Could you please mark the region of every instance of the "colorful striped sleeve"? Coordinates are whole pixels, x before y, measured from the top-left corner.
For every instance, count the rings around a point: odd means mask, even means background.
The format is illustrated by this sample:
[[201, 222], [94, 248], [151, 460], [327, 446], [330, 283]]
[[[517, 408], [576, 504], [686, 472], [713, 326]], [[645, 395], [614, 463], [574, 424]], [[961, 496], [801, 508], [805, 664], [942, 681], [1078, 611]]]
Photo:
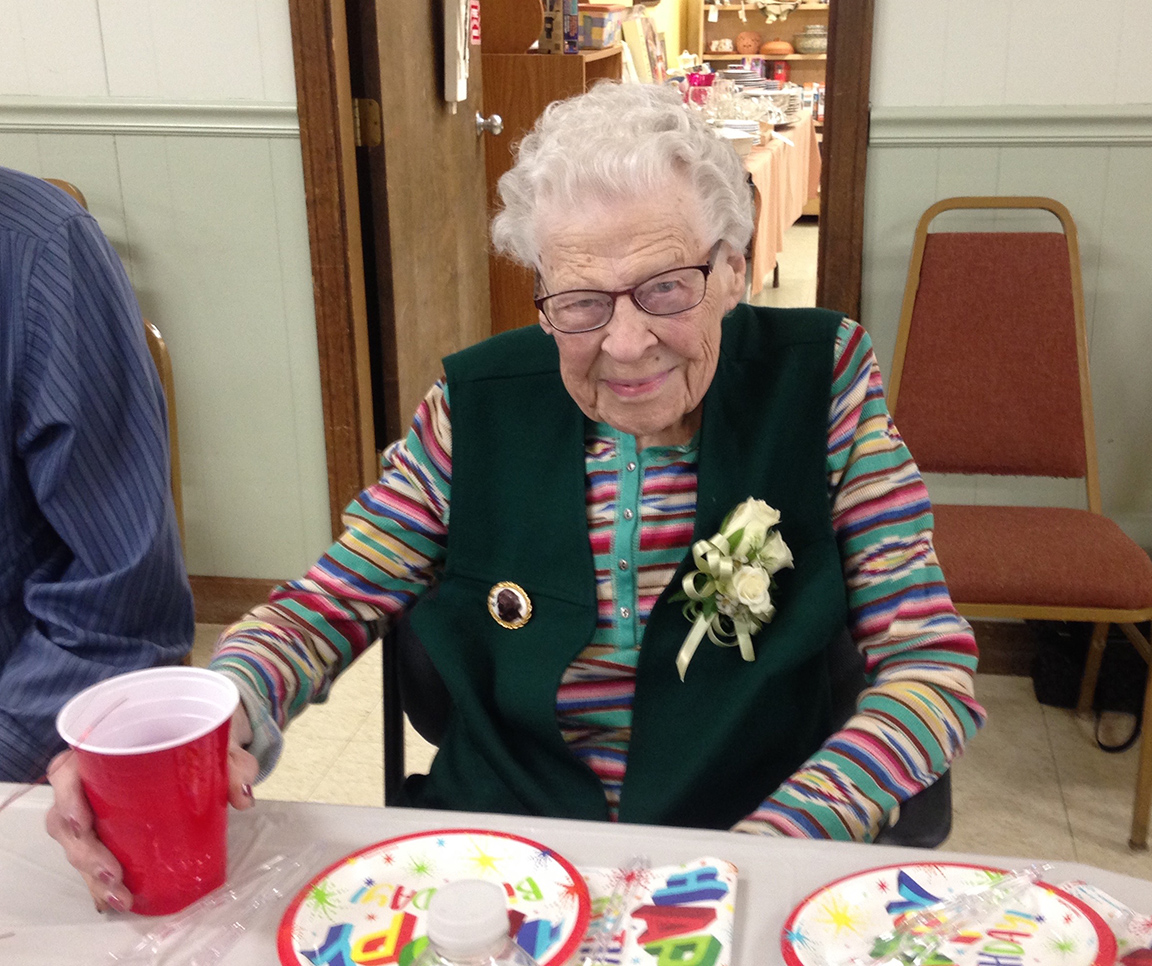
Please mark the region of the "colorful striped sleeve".
[[442, 379], [431, 389], [419, 407], [407, 438], [390, 445], [383, 453], [381, 479], [357, 496], [343, 514], [344, 532], [304, 577], [279, 587], [268, 599], [223, 633], [211, 666], [231, 676], [239, 687], [253, 725], [254, 739], [250, 749], [261, 763], [261, 780], [274, 768], [282, 743], [281, 729], [312, 702], [323, 701], [333, 680], [385, 630], [388, 623], [434, 581], [445, 554], [451, 475], [451, 425], [446, 390]]
[[753, 814], [736, 826], [737, 830], [818, 838], [872, 840], [883, 820], [896, 805], [936, 780], [984, 721], [984, 712], [974, 698], [973, 683], [978, 651], [969, 625], [954, 610], [932, 545], [932, 513], [925, 485], [887, 410], [879, 369], [868, 334], [854, 322], [844, 321], [838, 334], [830, 411], [828, 470], [834, 526], [839, 541], [849, 599], [850, 629], [865, 658], [869, 683], [859, 698], [856, 714]]

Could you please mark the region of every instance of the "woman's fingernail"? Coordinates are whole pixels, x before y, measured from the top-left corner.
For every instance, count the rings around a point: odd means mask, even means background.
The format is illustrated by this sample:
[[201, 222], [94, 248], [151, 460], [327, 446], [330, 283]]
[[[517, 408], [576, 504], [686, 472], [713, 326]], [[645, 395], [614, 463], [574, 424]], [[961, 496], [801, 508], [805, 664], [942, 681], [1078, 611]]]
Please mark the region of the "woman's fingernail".
[[105, 900], [110, 907], [119, 912], [127, 912], [127, 907], [121, 899], [113, 893], [110, 892], [107, 896]]
[[106, 885], [110, 885], [116, 880], [112, 872], [106, 869], [102, 869], [96, 874], [99, 881]]
[[251, 800], [255, 801], [254, 800], [253, 790], [251, 784], [246, 783], [242, 785], [242, 791], [245, 796]]
[[77, 838], [81, 837], [81, 826], [76, 818], [70, 816], [67, 820], [67, 824], [73, 836]]

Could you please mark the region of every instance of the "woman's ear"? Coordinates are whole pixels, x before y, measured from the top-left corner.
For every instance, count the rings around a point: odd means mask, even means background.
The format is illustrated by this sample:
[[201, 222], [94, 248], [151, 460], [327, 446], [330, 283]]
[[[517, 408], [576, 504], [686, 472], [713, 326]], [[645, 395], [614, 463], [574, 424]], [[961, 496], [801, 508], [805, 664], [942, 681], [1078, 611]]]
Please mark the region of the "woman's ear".
[[731, 273], [727, 280], [728, 284], [724, 293], [724, 309], [725, 313], [732, 310], [743, 300], [746, 289], [746, 260], [744, 254], [734, 249], [726, 243], [724, 248], [728, 251], [721, 264]]
[[[539, 265], [534, 268], [534, 281], [533, 290], [534, 298], [544, 293]], [[543, 311], [538, 308], [538, 322], [543, 330], [550, 335], [554, 335], [554, 330], [548, 321]]]

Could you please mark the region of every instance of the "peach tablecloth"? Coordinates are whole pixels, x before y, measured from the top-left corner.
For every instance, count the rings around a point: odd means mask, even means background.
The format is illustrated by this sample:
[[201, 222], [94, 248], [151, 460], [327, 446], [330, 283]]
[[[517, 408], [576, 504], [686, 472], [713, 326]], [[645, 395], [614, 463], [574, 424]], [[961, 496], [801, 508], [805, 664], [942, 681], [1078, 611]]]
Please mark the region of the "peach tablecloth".
[[817, 195], [820, 181], [821, 161], [814, 123], [810, 111], [805, 111], [796, 123], [780, 131], [793, 145], [776, 138], [754, 149], [744, 159], [745, 168], [750, 174], [760, 197], [759, 213], [752, 244], [751, 294], [755, 294], [762, 290], [765, 278], [776, 266], [777, 256], [782, 250], [784, 233], [800, 216], [806, 203]]

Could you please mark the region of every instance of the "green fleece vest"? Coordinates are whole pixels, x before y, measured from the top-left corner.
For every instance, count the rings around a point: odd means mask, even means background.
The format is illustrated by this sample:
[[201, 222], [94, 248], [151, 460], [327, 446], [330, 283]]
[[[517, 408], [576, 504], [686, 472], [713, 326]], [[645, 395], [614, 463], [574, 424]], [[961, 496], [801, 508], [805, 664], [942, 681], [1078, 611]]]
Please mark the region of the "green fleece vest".
[[[556, 701], [562, 674], [591, 638], [597, 614], [585, 502], [585, 418], [561, 384], [554, 339], [535, 326], [499, 336], [445, 359], [453, 431], [451, 501], [446, 564], [438, 596], [414, 608], [412, 622], [453, 697], [453, 715], [429, 775], [409, 780], [405, 800], [417, 806], [606, 820], [604, 789], [593, 772], [570, 752], [557, 726]], [[781, 510], [780, 532], [795, 556], [795, 568], [778, 573], [777, 615], [755, 638], [756, 661], [744, 662], [737, 648], [719, 648], [704, 640], [681, 683], [674, 658], [690, 626], [679, 604], [667, 601], [691, 566], [690, 553], [653, 610], [641, 643], [630, 746], [618, 817], [625, 822], [727, 828], [751, 811], [817, 749], [830, 732], [827, 647], [845, 627], [847, 608], [840, 556], [832, 527], [826, 473], [827, 437], [834, 342], [841, 315], [821, 310], [767, 310], [741, 305], [725, 318], [717, 373], [704, 399], [694, 540], [712, 536], [731, 507], [752, 496]], [[487, 600], [491, 586], [507, 579], [525, 588], [533, 615], [521, 629], [504, 629], [489, 615]]]

